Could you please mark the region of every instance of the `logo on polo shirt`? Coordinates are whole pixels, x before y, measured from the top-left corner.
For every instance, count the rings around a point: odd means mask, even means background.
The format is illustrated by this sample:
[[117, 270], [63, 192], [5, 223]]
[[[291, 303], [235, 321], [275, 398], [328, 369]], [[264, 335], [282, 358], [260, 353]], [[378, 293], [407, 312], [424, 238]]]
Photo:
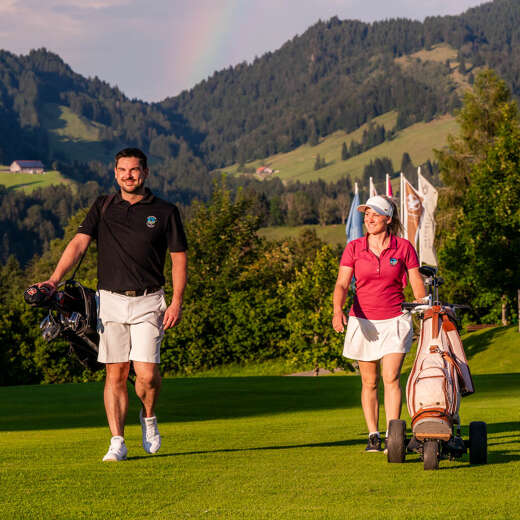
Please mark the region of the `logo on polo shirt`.
[[390, 258], [390, 265], [395, 266], [398, 262], [399, 261], [395, 258]]
[[147, 227], [152, 228], [154, 228], [156, 225], [158, 221], [157, 217], [153, 216], [147, 216], [146, 219], [146, 223]]

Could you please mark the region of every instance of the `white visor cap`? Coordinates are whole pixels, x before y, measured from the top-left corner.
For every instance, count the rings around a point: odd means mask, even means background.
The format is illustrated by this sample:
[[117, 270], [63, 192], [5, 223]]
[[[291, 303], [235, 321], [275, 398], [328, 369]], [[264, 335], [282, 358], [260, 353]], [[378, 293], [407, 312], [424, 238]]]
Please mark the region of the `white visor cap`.
[[393, 217], [393, 206], [389, 200], [382, 196], [377, 195], [369, 198], [366, 203], [358, 206], [357, 209], [361, 212], [365, 212], [369, 208], [375, 211], [379, 214], [388, 217]]

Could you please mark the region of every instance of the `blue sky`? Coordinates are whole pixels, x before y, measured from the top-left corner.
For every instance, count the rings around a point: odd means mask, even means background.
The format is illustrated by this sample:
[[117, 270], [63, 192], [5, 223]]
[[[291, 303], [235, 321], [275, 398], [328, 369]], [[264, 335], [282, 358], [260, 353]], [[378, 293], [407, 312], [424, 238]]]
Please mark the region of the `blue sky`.
[[418, 19], [433, 15], [458, 14], [483, 2], [478, 0], [110, 0], [0, 0], [0, 48], [19, 54], [25, 54], [32, 48], [44, 47], [58, 54], [77, 72], [86, 76], [96, 76], [120, 88], [126, 95], [149, 101], [158, 101], [191, 87], [217, 70], [242, 62], [276, 49], [320, 19], [325, 20], [335, 15], [342, 19], [356, 19], [370, 21], [399, 17]]

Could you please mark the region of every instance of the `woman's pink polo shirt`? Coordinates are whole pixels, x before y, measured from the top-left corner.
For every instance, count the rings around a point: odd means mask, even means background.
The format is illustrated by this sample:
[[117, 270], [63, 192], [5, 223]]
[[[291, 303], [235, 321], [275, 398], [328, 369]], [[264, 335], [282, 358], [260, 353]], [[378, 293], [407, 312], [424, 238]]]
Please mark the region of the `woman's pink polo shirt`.
[[413, 246], [408, 240], [391, 235], [389, 245], [381, 254], [379, 258], [369, 250], [367, 236], [349, 242], [344, 251], [340, 262], [340, 266], [352, 267], [355, 280], [356, 291], [349, 315], [361, 318], [377, 320], [393, 318], [401, 314], [400, 304], [404, 301], [403, 289], [406, 284], [406, 274], [409, 269], [420, 267], [417, 254]]

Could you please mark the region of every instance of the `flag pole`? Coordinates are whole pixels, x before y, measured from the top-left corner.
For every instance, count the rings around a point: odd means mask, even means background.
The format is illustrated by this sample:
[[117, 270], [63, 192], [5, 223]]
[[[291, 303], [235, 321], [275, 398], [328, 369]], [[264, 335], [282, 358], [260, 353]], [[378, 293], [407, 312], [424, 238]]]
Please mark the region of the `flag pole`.
[[403, 237], [404, 235], [404, 187], [403, 178], [403, 174], [401, 171], [400, 176], [400, 216], [403, 227]]
[[[421, 225], [423, 224], [423, 220], [422, 217], [419, 223], [419, 236], [418, 241], [419, 265], [421, 266], [423, 263], [422, 240], [421, 242], [420, 233]], [[418, 187], [418, 191], [419, 189], [421, 172], [421, 168], [419, 165], [417, 171]]]

